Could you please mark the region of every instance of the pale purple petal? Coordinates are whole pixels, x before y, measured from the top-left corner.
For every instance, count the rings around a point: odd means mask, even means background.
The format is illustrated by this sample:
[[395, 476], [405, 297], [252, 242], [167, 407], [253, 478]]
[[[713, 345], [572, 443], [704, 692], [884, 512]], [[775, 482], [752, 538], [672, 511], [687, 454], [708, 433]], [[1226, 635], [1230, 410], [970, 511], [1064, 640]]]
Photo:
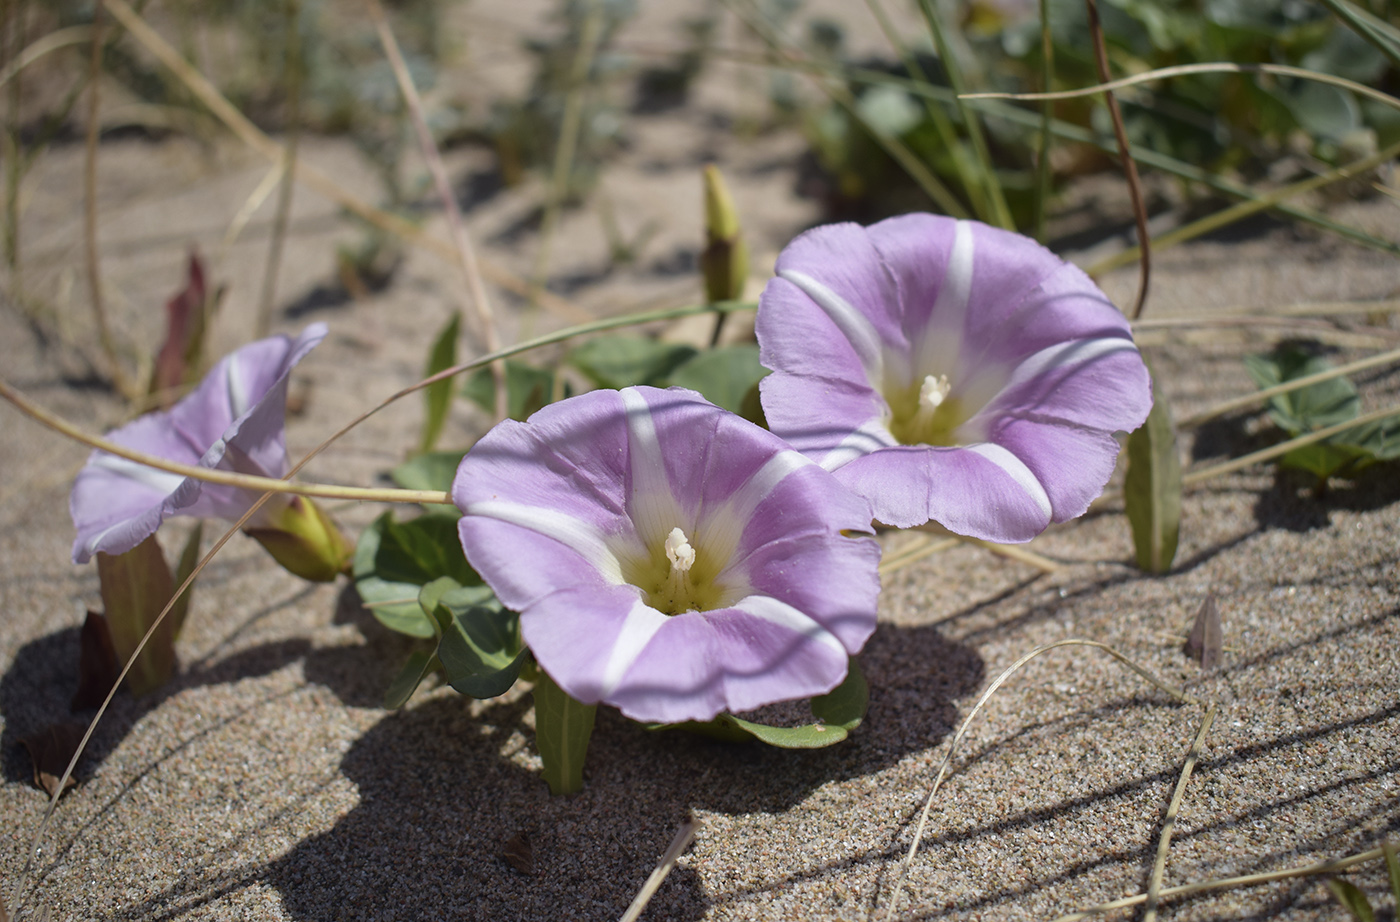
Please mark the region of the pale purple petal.
[[[1049, 524], [1081, 514], [1111, 474], [1118, 449], [1111, 434], [1140, 426], [1151, 405], [1150, 380], [1124, 317], [1083, 273], [1027, 238], [973, 222], [928, 215], [906, 215], [871, 226], [835, 225], [804, 233], [778, 259], [781, 270], [762, 295], [756, 326], [764, 364], [773, 370], [760, 389], [770, 427], [869, 501], [877, 520], [902, 527], [936, 521], [957, 532], [997, 541], [1027, 541]], [[859, 322], [818, 323], [833, 310], [818, 297], [826, 289], [840, 291], [878, 334], [883, 353], [852, 368], [852, 357], [870, 352]], [[792, 285], [795, 276], [808, 280], [803, 288]], [[857, 330], [852, 345], [838, 341]]]
[[[110, 441], [176, 462], [271, 477], [281, 477], [287, 467], [283, 429], [289, 371], [328, 333], [324, 324], [312, 324], [296, 340], [281, 335], [249, 344], [222, 359], [196, 388], [167, 412], [149, 414], [107, 435]], [[96, 450], [76, 479], [70, 499], [70, 511], [77, 533], [73, 549], [73, 561], [83, 564], [96, 552], [123, 553], [154, 532], [166, 517], [174, 515], [236, 519], [245, 512], [258, 495], [240, 489], [215, 485], [149, 468]]]
[[[878, 548], [869, 538], [847, 537], [841, 532], [867, 533], [870, 507], [775, 436], [681, 389], [628, 388], [622, 391], [595, 391], [545, 408], [525, 423], [505, 422], [491, 431], [465, 457], [454, 482], [453, 498], [464, 514], [458, 529], [469, 560], [506, 605], [521, 612], [521, 632], [541, 667], [577, 701], [613, 703], [635, 719], [667, 722], [711, 719], [716, 713], [828, 692], [844, 678], [848, 654], [858, 651], [874, 628]], [[628, 580], [652, 581], [658, 561], [666, 573], [665, 542], [674, 529], [683, 532], [715, 593], [713, 606], [664, 612], [648, 603], [650, 590]]]

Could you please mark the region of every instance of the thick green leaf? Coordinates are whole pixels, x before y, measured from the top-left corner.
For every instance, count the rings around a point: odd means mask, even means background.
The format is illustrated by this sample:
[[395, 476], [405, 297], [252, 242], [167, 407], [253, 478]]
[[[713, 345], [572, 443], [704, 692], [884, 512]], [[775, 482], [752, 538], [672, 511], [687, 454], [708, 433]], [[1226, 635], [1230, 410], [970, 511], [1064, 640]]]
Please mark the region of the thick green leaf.
[[448, 450], [422, 453], [390, 470], [390, 477], [402, 489], [450, 491], [457, 470], [466, 450]]
[[1400, 418], [1392, 418], [1375, 421], [1344, 431], [1328, 441], [1343, 445], [1352, 446], [1365, 451], [1377, 461], [1388, 461], [1400, 458]]
[[1125, 510], [1130, 523], [1138, 566], [1147, 572], [1164, 573], [1170, 569], [1178, 545], [1181, 501], [1181, 475], [1173, 422], [1160, 388], [1153, 387], [1157, 397], [1145, 423], [1127, 437], [1128, 465], [1124, 484]]
[[515, 683], [527, 653], [520, 641], [518, 630], [518, 615], [507, 610], [475, 604], [462, 608], [452, 605], [450, 597], [438, 605], [438, 612], [449, 612], [449, 619], [437, 651], [450, 685], [460, 693], [477, 698], [488, 698], [503, 694]]
[[402, 669], [392, 682], [385, 695], [383, 706], [387, 709], [397, 709], [407, 702], [420, 683], [433, 668], [433, 657], [431, 653], [419, 650], [412, 653]]
[[1281, 467], [1306, 471], [1316, 476], [1321, 482], [1333, 476], [1349, 476], [1374, 463], [1375, 459], [1363, 448], [1354, 445], [1336, 444], [1330, 441], [1301, 446], [1280, 457], [1278, 462]]
[[[1339, 377], [1294, 390], [1270, 399], [1271, 417], [1278, 426], [1294, 436], [1344, 422], [1359, 415], [1360, 405], [1355, 387], [1347, 378]], [[1257, 386], [1263, 389], [1329, 370], [1332, 366], [1324, 357], [1312, 355], [1295, 345], [1284, 344], [1270, 354], [1249, 356], [1245, 360], [1246, 367]]]
[[470, 567], [462, 554], [454, 520], [444, 516], [422, 516], [404, 523], [395, 523], [391, 513], [385, 513], [361, 533], [355, 555], [353, 571], [360, 598], [381, 623], [393, 630], [416, 637], [429, 638], [439, 633], [435, 623], [418, 603], [421, 587], [445, 575], [465, 586], [482, 586], [481, 578]]
[[[203, 527], [203, 520], [197, 520], [187, 539], [178, 562], [173, 578], [173, 585], [176, 589], [187, 579], [197, 566], [200, 556]], [[168, 617], [172, 624], [171, 629], [171, 637], [178, 638], [187, 615], [194, 587], [192, 583], [189, 588], [177, 599]]]
[[[452, 397], [453, 383], [450, 378], [432, 384], [423, 389], [424, 401], [424, 419], [419, 448], [419, 453], [433, 450], [445, 422]], [[431, 347], [424, 377], [430, 377], [456, 364], [456, 346], [459, 335], [461, 317], [460, 312], [454, 312], [450, 320], [439, 333]]]
[[1334, 877], [1326, 882], [1337, 899], [1357, 922], [1375, 922], [1375, 914], [1364, 893], [1352, 883]]
[[761, 379], [769, 373], [759, 362], [759, 350], [757, 344], [741, 344], [698, 353], [674, 370], [667, 383], [697, 391], [712, 403], [736, 414], [742, 414], [745, 408], [745, 398]]
[[[523, 421], [538, 410], [552, 402], [555, 388], [555, 376], [552, 370], [539, 368], [507, 360], [506, 365], [507, 407], [510, 418]], [[463, 394], [488, 412], [495, 413], [495, 379], [489, 367], [483, 367], [472, 374], [464, 385]], [[563, 396], [569, 396], [572, 390], [566, 385], [563, 390]]]
[[583, 785], [582, 772], [596, 713], [596, 705], [585, 705], [571, 698], [544, 672], [540, 670], [534, 688], [535, 716], [537, 746], [543, 762], [543, 776], [554, 795], [580, 792]]
[[588, 341], [571, 352], [567, 360], [598, 386], [604, 388], [621, 388], [634, 385], [659, 385], [682, 364], [697, 354], [697, 350], [687, 345], [660, 342], [642, 337], [618, 335], [599, 337]]
[[[171, 574], [156, 537], [153, 533], [130, 551], [115, 555], [97, 552], [100, 587], [105, 613], [118, 663], [123, 666], [131, 657], [144, 635], [171, 597], [175, 588]], [[167, 682], [175, 669], [174, 632], [171, 618], [167, 617], [160, 628], [141, 651], [125, 680], [130, 691], [139, 696], [154, 690]]]
[[849, 658], [848, 675], [838, 687], [828, 694], [811, 699], [811, 709], [814, 716], [827, 725], [850, 731], [860, 724], [867, 712], [869, 701], [869, 688], [857, 659]]
[[830, 693], [811, 699], [811, 710], [818, 719], [817, 723], [795, 727], [777, 727], [739, 718], [729, 714], [722, 714], [709, 722], [691, 721], [675, 724], [652, 724], [647, 727], [652, 730], [678, 729], [697, 733], [727, 742], [742, 742], [754, 739], [779, 748], [796, 749], [824, 748], [844, 740], [860, 723], [867, 710], [869, 697], [868, 686], [857, 661], [851, 657], [847, 676], [839, 686]]

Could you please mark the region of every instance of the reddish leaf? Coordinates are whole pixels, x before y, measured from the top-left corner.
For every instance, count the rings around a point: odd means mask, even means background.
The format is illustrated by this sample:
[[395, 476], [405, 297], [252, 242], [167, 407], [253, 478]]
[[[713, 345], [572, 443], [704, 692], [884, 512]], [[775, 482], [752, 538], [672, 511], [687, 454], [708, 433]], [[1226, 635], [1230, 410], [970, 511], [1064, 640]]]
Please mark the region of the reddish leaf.
[[1217, 668], [1221, 660], [1223, 649], [1223, 635], [1222, 622], [1214, 594], [1208, 594], [1197, 614], [1185, 646], [1186, 655], [1199, 663], [1203, 670], [1209, 672]]
[[149, 389], [150, 393], [159, 397], [162, 406], [169, 408], [177, 399], [179, 386], [194, 378], [207, 324], [207, 291], [203, 266], [196, 250], [191, 249], [188, 264], [186, 286], [166, 303], [167, 321], [167, 337], [156, 358]]
[[70, 706], [75, 711], [100, 706], [120, 674], [120, 668], [108, 623], [102, 614], [89, 610], [80, 635], [80, 655], [78, 687]]
[[[59, 781], [77, 749], [85, 728], [75, 724], [57, 724], [21, 741], [28, 751], [32, 761], [35, 785], [46, 791], [51, 798], [57, 789]], [[75, 780], [70, 776], [64, 786], [65, 790], [75, 785]]]

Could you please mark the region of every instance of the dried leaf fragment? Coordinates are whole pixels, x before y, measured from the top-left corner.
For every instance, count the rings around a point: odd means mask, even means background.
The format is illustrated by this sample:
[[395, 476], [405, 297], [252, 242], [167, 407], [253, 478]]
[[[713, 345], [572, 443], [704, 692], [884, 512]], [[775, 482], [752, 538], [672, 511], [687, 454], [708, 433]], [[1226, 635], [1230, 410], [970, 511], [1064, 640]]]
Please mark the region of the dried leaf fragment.
[[511, 867], [524, 874], [535, 875], [533, 848], [528, 836], [524, 831], [520, 831], [510, 838], [505, 845], [502, 856]]
[[1184, 651], [1189, 658], [1198, 661], [1203, 671], [1213, 671], [1220, 665], [1223, 647], [1223, 629], [1217, 603], [1214, 594], [1208, 594], [1197, 613], [1194, 623], [1185, 645]]
[[[33, 764], [34, 783], [51, 797], [56, 793], [59, 781], [76, 751], [83, 734], [83, 727], [75, 724], [66, 723], [52, 725], [44, 730], [21, 741], [28, 751]], [[70, 776], [64, 786], [65, 790], [75, 785], [75, 780]]]

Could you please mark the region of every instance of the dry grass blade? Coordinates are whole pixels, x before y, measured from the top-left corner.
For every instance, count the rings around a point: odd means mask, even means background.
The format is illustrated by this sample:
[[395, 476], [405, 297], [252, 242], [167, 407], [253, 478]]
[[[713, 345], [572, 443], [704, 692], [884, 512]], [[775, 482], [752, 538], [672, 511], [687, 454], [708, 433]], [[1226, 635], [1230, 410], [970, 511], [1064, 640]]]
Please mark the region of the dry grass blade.
[[[446, 214], [452, 239], [470, 296], [465, 306], [476, 315], [479, 334], [487, 352], [499, 351], [500, 340], [474, 249], [466, 233], [462, 217], [443, 162], [427, 122], [421, 99], [382, 8], [378, 0], [366, 0], [366, 4], [408, 109], [421, 150]], [[495, 384], [495, 414], [498, 421], [508, 417], [508, 394], [504, 361], [492, 362], [491, 368]]]
[[1319, 442], [1338, 434], [1363, 425], [1400, 415], [1400, 405], [1361, 415], [1353, 419], [1306, 434], [1233, 460], [1185, 474], [1182, 478], [1183, 488], [1260, 463], [1280, 457], [1297, 448]]
[[[274, 163], [281, 163], [285, 155], [283, 148], [254, 125], [152, 28], [123, 0], [103, 0], [103, 4], [144, 47], [174, 73], [202, 103], [246, 144]], [[457, 262], [459, 254], [452, 244], [428, 234], [404, 219], [375, 207], [357, 198], [324, 173], [300, 159], [295, 166], [295, 177], [310, 188], [378, 228], [401, 238], [413, 245], [422, 247], [450, 262]], [[529, 297], [529, 283], [484, 259], [480, 264], [481, 274], [490, 281], [514, 293]], [[550, 294], [539, 299], [541, 305], [563, 317], [578, 321], [589, 319], [592, 314], [556, 295]]]
[[274, 493], [286, 493], [340, 500], [451, 504], [451, 498], [444, 492], [347, 487], [326, 484], [300, 483], [183, 464], [134, 450], [88, 433], [41, 408], [17, 392], [6, 382], [0, 380], [0, 395], [23, 413], [43, 425], [80, 443], [149, 467], [212, 483]]
[[1400, 348], [1310, 375], [1298, 378], [1221, 403], [1185, 418], [1178, 423], [1178, 429], [1192, 427], [1236, 410], [1264, 404], [1273, 397], [1329, 380], [1372, 368], [1400, 362]]
[[84, 158], [84, 236], [85, 264], [92, 310], [100, 347], [108, 364], [107, 372], [119, 392], [128, 399], [137, 397], [135, 385], [127, 376], [118, 355], [107, 318], [104, 304], [97, 235], [97, 160], [99, 135], [100, 81], [103, 43], [103, 30], [98, 19], [99, 6], [94, 12], [95, 23], [91, 30], [88, 85], [88, 103]]
[[0, 71], [0, 87], [2, 87], [23, 70], [45, 55], [68, 46], [88, 42], [95, 28], [87, 25], [77, 25], [56, 30], [37, 39], [29, 45], [11, 62]]
[[[1254, 886], [1302, 877], [1323, 875], [1342, 871], [1383, 857], [1383, 850], [1379, 847], [1347, 857], [1283, 870], [1207, 881], [1161, 889], [1159, 896], [1163, 899], [1188, 896], [1214, 891]], [[1138, 894], [1111, 901], [1058, 917], [1051, 922], [1080, 922], [1091, 917], [1146, 903], [1147, 894]]]
[[303, 66], [299, 26], [300, 0], [284, 0], [284, 29], [286, 34], [285, 67], [287, 75], [288, 137], [279, 177], [278, 196], [259, 302], [255, 329], [257, 338], [267, 337], [271, 330], [277, 280], [289, 221], [295, 183], [293, 179], [301, 134], [301, 97]]
[[702, 824], [697, 818], [691, 817], [678, 829], [657, 867], [653, 871], [627, 910], [621, 918], [620, 922], [636, 922], [663, 881], [673, 868], [681, 855], [693, 839]]
[[958, 538], [948, 537], [938, 542], [924, 536], [920, 536], [921, 540], [882, 560], [878, 572], [883, 576], [910, 565], [915, 562], [957, 546], [962, 543]]
[[1241, 64], [1229, 62], [1205, 63], [1174, 66], [1147, 71], [1094, 86], [1073, 90], [1024, 94], [990, 93], [964, 94], [966, 99], [1007, 99], [1028, 101], [1068, 99], [1125, 88], [1148, 82], [1179, 76], [1212, 73], [1263, 73], [1300, 78], [1330, 84], [1370, 98], [1396, 109], [1400, 109], [1400, 99], [1362, 84], [1326, 73], [1286, 65], [1268, 64]]
[[1176, 820], [1186, 788], [1218, 709], [1216, 703], [1212, 702], [1207, 709], [1197, 734], [1190, 748], [1179, 779], [1166, 813], [1146, 897], [1143, 922], [1155, 922], [1165, 865]]
[[1109, 645], [1081, 638], [1071, 638], [1041, 645], [1022, 656], [998, 676], [985, 690], [958, 729], [944, 757], [923, 809], [905, 860], [902, 864], [884, 915], [885, 920], [894, 918], [904, 882], [916, 856], [936, 796], [949, 771], [952, 759], [961, 741], [984, 706], [1006, 681], [1027, 663], [1044, 653], [1057, 648], [1071, 646], [1083, 646], [1103, 651], [1154, 686], [1164, 691], [1180, 703], [1195, 703], [1195, 699], [1182, 690], [1165, 682]]

